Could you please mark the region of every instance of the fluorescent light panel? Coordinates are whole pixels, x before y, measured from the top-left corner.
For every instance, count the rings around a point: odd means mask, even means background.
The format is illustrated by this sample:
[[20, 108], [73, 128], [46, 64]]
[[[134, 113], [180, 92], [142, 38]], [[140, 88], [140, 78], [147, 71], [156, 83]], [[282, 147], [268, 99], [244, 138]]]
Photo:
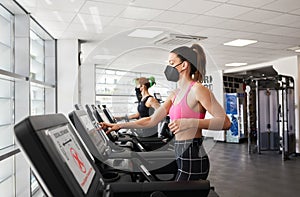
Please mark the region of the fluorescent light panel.
[[253, 40], [237, 39], [238, 40], [229, 41], [231, 42], [224, 43], [224, 45], [229, 46], [236, 46], [240, 47], [256, 43], [259, 41]]
[[226, 66], [235, 67], [240, 66], [244, 66], [248, 64], [246, 63], [228, 63], [224, 65]]
[[100, 15], [97, 7], [94, 6], [89, 8], [91, 15], [92, 13], [93, 22], [94, 22], [97, 33], [102, 33], [102, 29], [103, 29]]
[[153, 38], [157, 36], [162, 33], [164, 32], [162, 31], [150, 30], [140, 29], [136, 29], [136, 30], [132, 32], [127, 36], [131, 37], [146, 38]]

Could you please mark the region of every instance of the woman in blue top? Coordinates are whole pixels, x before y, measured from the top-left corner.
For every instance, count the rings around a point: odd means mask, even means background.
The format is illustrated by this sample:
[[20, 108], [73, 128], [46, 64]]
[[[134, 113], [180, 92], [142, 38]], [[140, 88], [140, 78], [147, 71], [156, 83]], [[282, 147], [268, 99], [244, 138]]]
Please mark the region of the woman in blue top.
[[[202, 145], [202, 129], [218, 130], [229, 129], [231, 124], [223, 108], [215, 98], [212, 92], [201, 83], [205, 77], [206, 67], [206, 57], [201, 45], [194, 44], [190, 47], [178, 47], [170, 52], [168, 60], [169, 64], [164, 71], [166, 78], [170, 81], [177, 82], [178, 88], [172, 92], [160, 108], [156, 110], [152, 116], [146, 118], [142, 118], [133, 122], [116, 124], [102, 123], [102, 127], [109, 127], [108, 132], [125, 128], [146, 128], [156, 124], [163, 119], [166, 115], [170, 115], [171, 121], [168, 126], [171, 131], [175, 134], [175, 155], [178, 167], [176, 181], [183, 181], [203, 179], [207, 178], [209, 171], [209, 162], [208, 157]], [[213, 116], [210, 118], [205, 118], [205, 112], [209, 112]]]

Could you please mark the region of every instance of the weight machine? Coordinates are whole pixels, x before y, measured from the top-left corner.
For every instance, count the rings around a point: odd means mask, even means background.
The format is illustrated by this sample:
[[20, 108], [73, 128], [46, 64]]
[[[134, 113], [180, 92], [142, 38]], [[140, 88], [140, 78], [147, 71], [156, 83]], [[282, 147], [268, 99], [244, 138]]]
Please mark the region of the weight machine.
[[[259, 154], [263, 151], [277, 151], [282, 154], [282, 159], [286, 160], [296, 152], [295, 127], [295, 109], [294, 80], [291, 76], [277, 75], [275, 69], [276, 74], [272, 76], [251, 76], [246, 80], [246, 85], [250, 87], [250, 91], [248, 87], [248, 102], [250, 105], [250, 97], [255, 97], [256, 108], [255, 110], [251, 110], [248, 104], [248, 111], [249, 115], [248, 122], [248, 129], [249, 133], [248, 146], [249, 152], [251, 152], [251, 137], [255, 136], [257, 139], [257, 150]], [[254, 130], [249, 125], [256, 125], [257, 130], [257, 134], [253, 135]], [[256, 112], [256, 114], [251, 114], [251, 112]], [[251, 115], [255, 117], [251, 119]]]

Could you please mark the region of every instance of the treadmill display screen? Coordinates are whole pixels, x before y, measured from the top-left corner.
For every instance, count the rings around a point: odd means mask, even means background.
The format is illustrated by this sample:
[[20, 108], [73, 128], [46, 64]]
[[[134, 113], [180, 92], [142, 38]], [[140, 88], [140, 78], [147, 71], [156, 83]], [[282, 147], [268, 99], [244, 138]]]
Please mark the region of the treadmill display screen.
[[87, 131], [91, 130], [95, 128], [88, 116], [89, 115], [83, 115], [81, 116], [80, 117], [80, 118], [82, 122], [82, 123], [85, 127]]
[[104, 122], [110, 123], [108, 122], [110, 122], [106, 115], [105, 114], [102, 110], [97, 110], [98, 113], [103, 121]]
[[[106, 110], [108, 114], [109, 115], [111, 120], [114, 121], [114, 118], [111, 112], [107, 107]], [[115, 122], [110, 122], [113, 123]]]
[[[86, 128], [86, 132], [87, 132], [90, 138], [93, 142], [94, 144], [97, 148], [100, 154], [104, 154], [106, 147], [106, 142], [104, 138], [101, 134], [93, 125], [91, 121], [88, 116], [89, 115], [82, 115], [79, 117], [84, 127]], [[106, 135], [105, 133], [105, 137], [107, 137]]]
[[85, 194], [86, 194], [92, 182], [93, 178], [95, 174], [95, 170], [85, 155], [72, 132], [69, 130], [71, 129], [68, 125], [64, 125], [64, 126], [52, 129], [45, 130], [45, 133], [48, 134], [55, 145], [57, 151], [62, 159], [66, 164], [74, 176], [76, 180]]

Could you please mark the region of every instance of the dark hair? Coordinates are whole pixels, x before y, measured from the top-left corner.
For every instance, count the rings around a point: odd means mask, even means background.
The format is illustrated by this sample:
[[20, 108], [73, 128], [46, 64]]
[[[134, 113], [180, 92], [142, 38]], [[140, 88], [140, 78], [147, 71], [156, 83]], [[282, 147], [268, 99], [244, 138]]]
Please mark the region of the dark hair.
[[194, 81], [198, 81], [202, 82], [205, 77], [206, 71], [206, 56], [202, 47], [198, 44], [194, 44], [190, 47], [186, 47], [186, 46], [179, 47], [171, 51], [173, 53], [177, 54], [181, 61], [188, 61], [191, 65], [190, 75]]
[[206, 56], [204, 51], [202, 47], [198, 44], [193, 44], [191, 47], [195, 52], [197, 56], [197, 62], [196, 69], [197, 69], [195, 73], [194, 74], [194, 79], [195, 79], [202, 82], [205, 77], [206, 73]]
[[146, 78], [144, 77], [136, 78], [136, 81], [141, 85], [145, 85], [147, 88], [148, 89], [154, 85], [155, 83], [156, 85], [155, 78], [151, 76], [152, 77]]

